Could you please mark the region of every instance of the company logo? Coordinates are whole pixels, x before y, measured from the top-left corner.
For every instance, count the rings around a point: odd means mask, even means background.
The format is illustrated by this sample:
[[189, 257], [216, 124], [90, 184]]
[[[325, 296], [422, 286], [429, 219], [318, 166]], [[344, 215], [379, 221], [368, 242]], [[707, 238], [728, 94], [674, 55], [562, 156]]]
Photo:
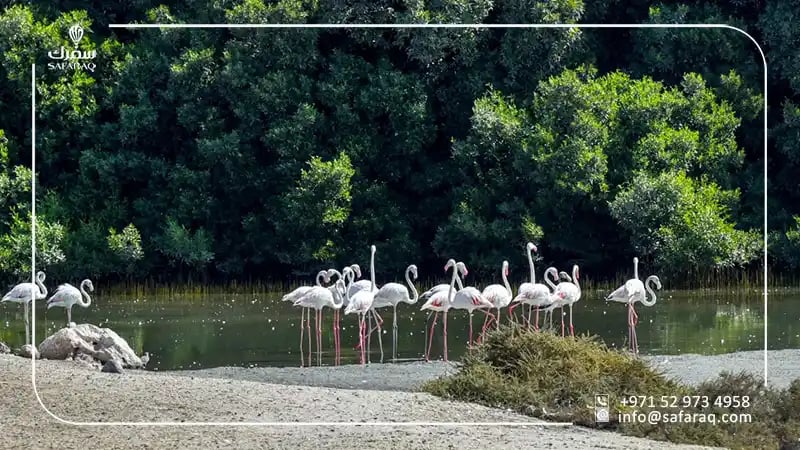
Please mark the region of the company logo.
[[71, 50], [62, 46], [59, 49], [48, 52], [49, 58], [58, 62], [48, 62], [48, 68], [52, 70], [87, 70], [94, 73], [96, 67], [96, 63], [90, 61], [96, 57], [96, 50], [84, 51], [80, 51], [78, 47], [84, 35], [84, 30], [78, 23], [70, 27], [68, 31], [68, 36], [74, 45], [74, 49]]

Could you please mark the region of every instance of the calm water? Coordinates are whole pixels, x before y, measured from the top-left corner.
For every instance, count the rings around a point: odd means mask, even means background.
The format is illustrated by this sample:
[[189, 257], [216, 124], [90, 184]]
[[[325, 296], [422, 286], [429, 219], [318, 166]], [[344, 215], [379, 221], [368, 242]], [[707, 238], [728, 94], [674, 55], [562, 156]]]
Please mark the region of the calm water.
[[[283, 366], [300, 364], [299, 332], [300, 310], [279, 300], [281, 293], [162, 297], [148, 296], [137, 298], [104, 296], [100, 293], [88, 309], [73, 307], [73, 320], [79, 323], [88, 322], [113, 329], [126, 339], [137, 353], [151, 352], [149, 369], [164, 370], [227, 366]], [[745, 296], [714, 292], [665, 291], [653, 308], [638, 306], [639, 319], [638, 334], [640, 349], [643, 353], [658, 354], [700, 353], [708, 354], [763, 349], [763, 304], [758, 291]], [[627, 337], [627, 308], [621, 304], [605, 304], [600, 292], [586, 291], [574, 310], [575, 333], [595, 333], [611, 346], [625, 346]], [[771, 294], [768, 335], [770, 349], [800, 348], [800, 291]], [[419, 305], [403, 305], [398, 306], [399, 326], [398, 357], [402, 359], [421, 359], [424, 349], [426, 314], [419, 311]], [[21, 305], [5, 303], [0, 306], [0, 339], [14, 348], [24, 341], [23, 310]], [[456, 359], [466, 351], [468, 322], [464, 311], [452, 311], [448, 316], [448, 343], [450, 359]], [[66, 323], [65, 310], [57, 308], [46, 311], [40, 303], [37, 309], [37, 344]], [[357, 363], [357, 324], [355, 316], [342, 317], [342, 364]], [[333, 364], [332, 312], [325, 310], [323, 328], [323, 364]], [[391, 327], [392, 313], [390, 309], [380, 311], [385, 321], [383, 341], [387, 361], [391, 356]], [[441, 328], [437, 325], [432, 356], [438, 358], [441, 351]], [[377, 339], [372, 340], [372, 363], [380, 360]], [[480, 330], [484, 316], [477, 312], [474, 318], [474, 330]]]

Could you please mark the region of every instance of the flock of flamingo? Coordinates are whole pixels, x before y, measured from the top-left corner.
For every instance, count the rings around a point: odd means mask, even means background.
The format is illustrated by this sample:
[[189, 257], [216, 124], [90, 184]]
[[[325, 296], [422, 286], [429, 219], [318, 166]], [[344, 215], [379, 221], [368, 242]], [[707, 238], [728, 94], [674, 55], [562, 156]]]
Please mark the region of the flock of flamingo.
[[[463, 285], [463, 279], [468, 275], [467, 264], [450, 259], [444, 266], [445, 274], [452, 270], [450, 284], [438, 284], [420, 295], [412, 282], [418, 278], [417, 266], [411, 264], [405, 270], [405, 280], [408, 286], [394, 282], [378, 287], [375, 281], [375, 246], [371, 245], [370, 280], [355, 280], [361, 277], [360, 265], [354, 264], [345, 267], [341, 272], [335, 269], [321, 270], [316, 277], [316, 285], [300, 287], [283, 296], [282, 300], [301, 308], [300, 342], [301, 346], [301, 365], [303, 360], [304, 333], [308, 341], [308, 364], [311, 365], [311, 310], [315, 310], [315, 321], [317, 360], [321, 362], [322, 331], [321, 326], [323, 308], [331, 308], [334, 312], [333, 330], [336, 365], [341, 361], [340, 311], [343, 307], [345, 315], [354, 314], [358, 315], [360, 361], [362, 365], [368, 363], [370, 335], [377, 329], [381, 355], [383, 361], [382, 334], [383, 321], [377, 309], [392, 307], [393, 313], [392, 360], [397, 359], [397, 308], [400, 303], [415, 304], [420, 300], [424, 302], [420, 309], [434, 315], [425, 349], [425, 359], [429, 360], [435, 328], [440, 314], [442, 315], [443, 359], [448, 361], [447, 338], [447, 314], [450, 309], [466, 310], [469, 316], [469, 347], [473, 345], [473, 315], [476, 310], [485, 315], [480, 340], [493, 323], [500, 326], [502, 308], [507, 308], [509, 320], [515, 321], [514, 309], [522, 304], [528, 307], [528, 314], [523, 316], [526, 327], [537, 333], [540, 329], [540, 310], [544, 313], [544, 320], [552, 330], [552, 312], [558, 308], [561, 313], [561, 335], [566, 336], [564, 307], [569, 307], [569, 336], [575, 336], [571, 310], [581, 297], [579, 265], [573, 265], [571, 276], [552, 267], [546, 269], [544, 275], [545, 284], [537, 283], [533, 255], [539, 249], [531, 242], [526, 245], [531, 281], [520, 284], [515, 297], [508, 280], [509, 262], [503, 260], [501, 270], [502, 284], [492, 284], [481, 290], [475, 287]], [[653, 287], [661, 290], [661, 281], [653, 274], [643, 282], [638, 278], [638, 258], [633, 257], [635, 276], [605, 298], [606, 301], [620, 302], [628, 305], [628, 341], [632, 352], [639, 353], [635, 327], [639, 321], [634, 304], [639, 302], [646, 306], [653, 306], [657, 300]], [[373, 317], [376, 321], [375, 328], [371, 324]]]
[[[537, 283], [533, 255], [539, 249], [532, 243], [527, 243], [527, 255], [530, 271], [530, 281], [520, 284], [515, 297], [508, 280], [509, 261], [502, 261], [501, 272], [502, 284], [492, 284], [481, 290], [475, 287], [463, 285], [463, 279], [468, 275], [467, 264], [450, 259], [444, 266], [445, 274], [452, 270], [450, 284], [438, 284], [420, 295], [413, 283], [418, 278], [418, 268], [412, 264], [405, 270], [405, 280], [408, 286], [392, 282], [378, 287], [375, 281], [375, 246], [371, 245], [370, 280], [355, 280], [361, 277], [360, 265], [354, 264], [346, 267], [340, 272], [334, 268], [318, 272], [315, 285], [300, 287], [283, 296], [282, 300], [302, 308], [300, 330], [301, 364], [303, 360], [304, 335], [307, 331], [308, 349], [308, 364], [311, 365], [311, 310], [315, 311], [317, 361], [321, 363], [322, 331], [322, 310], [327, 307], [334, 310], [333, 330], [336, 365], [341, 360], [340, 311], [343, 307], [345, 315], [354, 314], [358, 315], [360, 364], [369, 363], [370, 336], [377, 330], [381, 356], [383, 362], [382, 328], [383, 320], [377, 310], [389, 307], [393, 308], [392, 359], [396, 361], [398, 331], [397, 308], [400, 303], [414, 304], [423, 300], [422, 310], [434, 315], [425, 347], [425, 359], [429, 361], [435, 328], [441, 313], [442, 319], [443, 346], [442, 355], [444, 361], [448, 361], [447, 338], [447, 315], [451, 309], [466, 310], [469, 316], [469, 347], [473, 345], [473, 315], [477, 310], [485, 315], [480, 340], [494, 322], [499, 329], [502, 309], [507, 308], [509, 320], [516, 321], [514, 309], [522, 305], [529, 307], [527, 315], [523, 314], [525, 325], [537, 333], [540, 329], [540, 311], [544, 313], [544, 320], [552, 330], [552, 312], [558, 308], [561, 313], [561, 336], [567, 335], [564, 308], [569, 307], [569, 336], [575, 336], [571, 309], [581, 298], [579, 265], [573, 266], [571, 275], [549, 266], [544, 273], [545, 284]], [[643, 283], [638, 277], [638, 258], [633, 257], [634, 277], [606, 297], [606, 301], [619, 302], [628, 305], [628, 341], [632, 352], [638, 353], [636, 330], [638, 316], [634, 305], [639, 302], [646, 306], [653, 306], [657, 300], [653, 288], [662, 289], [658, 276], [651, 275]], [[69, 284], [61, 284], [47, 302], [47, 308], [62, 307], [66, 309], [68, 326], [72, 327], [71, 309], [73, 305], [90, 306], [91, 298], [88, 293], [94, 290], [91, 280], [85, 279], [80, 284], [80, 290]], [[31, 301], [46, 299], [45, 273], [40, 271], [36, 276], [35, 283], [22, 283], [17, 285], [2, 298], [2, 302], [22, 303], [24, 307], [26, 343], [30, 343], [28, 308]], [[373, 317], [377, 324], [372, 326]]]

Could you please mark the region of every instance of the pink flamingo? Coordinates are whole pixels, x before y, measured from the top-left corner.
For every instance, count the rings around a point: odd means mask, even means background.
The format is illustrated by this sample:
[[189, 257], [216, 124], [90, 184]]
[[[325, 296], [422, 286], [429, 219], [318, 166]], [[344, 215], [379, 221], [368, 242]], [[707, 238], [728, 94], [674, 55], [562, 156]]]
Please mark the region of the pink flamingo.
[[427, 298], [427, 301], [422, 305], [421, 310], [428, 310], [434, 312], [434, 319], [430, 331], [429, 340], [426, 347], [425, 356], [426, 361], [429, 361], [429, 356], [432, 344], [434, 330], [438, 318], [439, 312], [443, 312], [443, 357], [445, 362], [448, 362], [447, 339], [447, 312], [451, 305], [452, 300], [455, 294], [454, 286], [458, 282], [459, 288], [463, 287], [457, 273], [461, 272], [465, 277], [467, 273], [466, 267], [462, 262], [456, 263], [455, 259], [449, 259], [444, 267], [445, 273], [453, 267], [453, 273], [450, 285], [438, 285], [423, 294], [420, 298]]

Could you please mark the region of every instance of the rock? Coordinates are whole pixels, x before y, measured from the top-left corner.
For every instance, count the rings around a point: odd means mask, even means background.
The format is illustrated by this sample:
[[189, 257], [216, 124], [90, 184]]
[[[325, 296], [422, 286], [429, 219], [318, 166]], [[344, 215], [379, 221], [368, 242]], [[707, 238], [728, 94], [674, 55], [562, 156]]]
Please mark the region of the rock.
[[89, 324], [81, 324], [73, 327], [63, 328], [47, 338], [40, 345], [41, 358], [52, 359], [66, 359], [71, 357], [75, 359], [76, 354], [83, 353], [103, 362], [117, 360], [125, 368], [139, 368], [143, 366], [141, 359], [134, 353], [125, 340], [112, 330], [107, 328], [102, 328]]
[[72, 357], [74, 361], [83, 365], [89, 368], [97, 370], [101, 369], [102, 364], [96, 360], [90, 355], [85, 353], [78, 353]]
[[40, 359], [40, 352], [36, 348], [36, 347], [30, 344], [25, 344], [17, 351], [17, 355], [26, 358], [31, 358], [32, 356], [36, 359]]
[[0, 342], [0, 354], [7, 354], [11, 353], [11, 349], [5, 344], [6, 343]]
[[114, 373], [123, 374], [123, 367], [121, 363], [115, 359], [111, 359], [106, 362], [103, 366], [101, 372]]

